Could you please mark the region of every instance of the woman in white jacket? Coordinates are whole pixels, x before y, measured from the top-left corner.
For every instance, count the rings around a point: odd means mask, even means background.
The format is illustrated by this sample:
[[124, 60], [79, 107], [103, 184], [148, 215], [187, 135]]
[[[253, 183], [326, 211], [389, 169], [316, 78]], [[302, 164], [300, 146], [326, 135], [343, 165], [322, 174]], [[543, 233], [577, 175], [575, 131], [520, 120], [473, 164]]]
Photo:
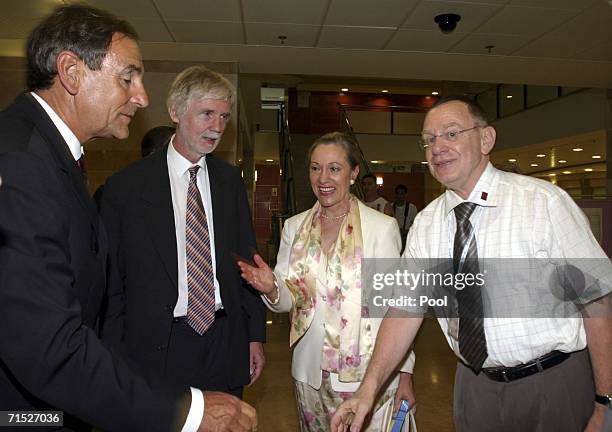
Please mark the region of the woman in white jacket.
[[[311, 187], [318, 200], [312, 208], [286, 220], [274, 273], [257, 254], [254, 258], [255, 266], [240, 262], [242, 277], [261, 293], [265, 303], [273, 312], [291, 312], [290, 346], [294, 346], [292, 369], [302, 432], [328, 431], [330, 419], [338, 405], [357, 389], [362, 379], [373, 351], [375, 340], [382, 317], [369, 317], [367, 308], [362, 307], [361, 258], [399, 258], [401, 240], [396, 220], [364, 205], [350, 193], [350, 185], [354, 183], [359, 171], [357, 147], [353, 140], [345, 134], [334, 132], [325, 135], [315, 141], [309, 150], [309, 168]], [[400, 399], [409, 399], [413, 405], [412, 372], [415, 355], [411, 353], [395, 376], [381, 395], [366, 431], [374, 432], [385, 431], [396, 405]]]

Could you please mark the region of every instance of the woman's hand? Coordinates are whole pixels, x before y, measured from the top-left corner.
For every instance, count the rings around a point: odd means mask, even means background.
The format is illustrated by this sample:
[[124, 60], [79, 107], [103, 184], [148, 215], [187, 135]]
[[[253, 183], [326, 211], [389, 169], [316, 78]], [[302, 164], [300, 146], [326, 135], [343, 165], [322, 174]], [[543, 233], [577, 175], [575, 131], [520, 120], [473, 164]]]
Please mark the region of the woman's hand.
[[[255, 254], [253, 258], [255, 266], [239, 259], [237, 263], [240, 269], [242, 278], [254, 288], [258, 291], [266, 295], [270, 300], [274, 301], [278, 294], [276, 290], [274, 275], [271, 269], [259, 255]], [[270, 294], [274, 292], [275, 294], [273, 299]]]

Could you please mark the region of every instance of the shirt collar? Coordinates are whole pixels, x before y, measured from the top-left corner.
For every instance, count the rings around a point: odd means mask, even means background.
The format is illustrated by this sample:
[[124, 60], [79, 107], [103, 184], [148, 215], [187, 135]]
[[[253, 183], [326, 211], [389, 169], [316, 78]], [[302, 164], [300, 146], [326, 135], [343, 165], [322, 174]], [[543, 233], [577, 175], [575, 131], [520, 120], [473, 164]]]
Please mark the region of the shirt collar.
[[173, 170], [178, 177], [184, 176], [192, 166], [197, 165], [201, 166], [201, 170], [206, 170], [205, 156], [201, 158], [196, 164], [193, 164], [183, 156], [175, 149], [174, 145], [174, 141], [175, 135], [173, 135], [168, 146], [167, 159], [169, 167]]
[[56, 127], [68, 146], [71, 153], [75, 160], [79, 160], [83, 152], [81, 144], [76, 136], [47, 102], [34, 92], [30, 93], [46, 112]]
[[487, 207], [493, 207], [497, 206], [497, 193], [499, 182], [499, 178], [500, 172], [489, 161], [485, 169], [474, 188], [466, 200], [462, 198], [452, 190], [448, 189], [445, 192], [445, 214], [449, 213], [459, 204], [465, 201], [474, 203], [480, 206]]

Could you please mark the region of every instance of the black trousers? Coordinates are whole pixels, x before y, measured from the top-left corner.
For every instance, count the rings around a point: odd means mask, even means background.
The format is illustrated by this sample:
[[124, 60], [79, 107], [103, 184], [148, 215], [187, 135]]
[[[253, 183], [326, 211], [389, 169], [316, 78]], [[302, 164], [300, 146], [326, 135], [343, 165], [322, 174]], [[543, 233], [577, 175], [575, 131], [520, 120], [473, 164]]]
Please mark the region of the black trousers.
[[228, 355], [230, 342], [227, 330], [227, 318], [223, 311], [217, 313], [217, 317], [214, 323], [201, 337], [187, 324], [186, 320], [174, 320], [166, 359], [165, 372], [165, 383], [172, 386], [189, 386], [198, 388], [204, 391], [219, 391], [232, 394], [240, 398], [242, 397], [243, 387], [230, 388], [228, 384], [228, 378], [232, 372], [226, 367], [229, 363]]
[[574, 353], [562, 363], [533, 375], [507, 383], [490, 380], [484, 373], [476, 374], [460, 362], [457, 366], [454, 393], [454, 420], [458, 432], [583, 432], [594, 409], [594, 384], [589, 355], [586, 349]]

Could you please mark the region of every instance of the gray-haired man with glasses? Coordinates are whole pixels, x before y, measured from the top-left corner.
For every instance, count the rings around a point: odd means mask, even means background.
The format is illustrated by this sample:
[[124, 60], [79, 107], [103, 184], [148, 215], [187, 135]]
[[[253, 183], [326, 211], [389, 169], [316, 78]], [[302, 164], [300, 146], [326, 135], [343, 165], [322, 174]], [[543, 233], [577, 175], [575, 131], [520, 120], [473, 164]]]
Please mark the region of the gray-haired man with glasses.
[[[593, 236], [587, 218], [566, 192], [546, 181], [498, 170], [488, 161], [496, 140], [496, 130], [488, 124], [482, 108], [468, 98], [454, 97], [439, 100], [426, 115], [421, 140], [432, 175], [447, 187], [446, 192], [427, 206], [416, 218], [408, 237], [404, 257], [410, 259], [431, 258], [450, 261], [455, 265], [454, 276], [471, 265], [468, 275], [476, 274], [483, 259], [496, 259], [509, 266], [539, 258], [554, 276], [559, 274], [556, 263], [596, 262], [603, 270], [593, 293], [586, 289], [570, 302], [560, 297], [553, 298], [555, 306], [566, 306], [572, 315], [552, 316], [541, 310], [548, 305], [537, 301], [540, 295], [550, 295], [553, 280], [544, 275], [513, 272], [508, 282], [498, 278], [499, 284], [465, 287], [451, 286], [449, 291], [458, 304], [458, 313], [454, 317], [438, 316], [438, 320], [449, 345], [458, 358], [454, 392], [454, 419], [458, 432], [501, 431], [602, 431], [604, 418], [612, 399], [612, 319], [610, 296], [610, 261]], [[359, 431], [366, 415], [372, 408], [381, 387], [412, 343], [422, 321], [422, 316], [399, 319], [385, 318], [378, 334], [375, 350], [364, 379], [354, 397], [341, 405], [332, 419], [331, 431]], [[522, 296], [534, 298], [533, 311], [510, 317], [487, 315], [485, 306], [512, 306]], [[573, 268], [573, 276], [590, 277], [583, 268]], [[575, 278], [562, 287], [580, 288], [580, 280]], [[488, 301], [492, 292], [501, 296], [497, 303]]]

